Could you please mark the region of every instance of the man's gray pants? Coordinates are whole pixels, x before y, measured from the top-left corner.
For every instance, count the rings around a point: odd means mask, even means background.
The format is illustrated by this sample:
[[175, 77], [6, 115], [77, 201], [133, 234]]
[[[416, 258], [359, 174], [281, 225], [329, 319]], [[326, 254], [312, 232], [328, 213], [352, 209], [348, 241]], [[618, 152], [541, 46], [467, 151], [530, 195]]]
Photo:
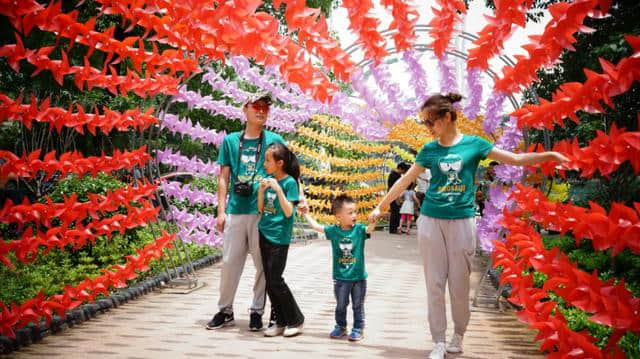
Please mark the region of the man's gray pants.
[[266, 295], [266, 284], [260, 250], [258, 226], [259, 216], [252, 214], [235, 215], [227, 215], [223, 238], [223, 263], [220, 284], [220, 297], [218, 303], [219, 310], [229, 314], [233, 312], [233, 304], [238, 285], [245, 265], [247, 254], [251, 254], [256, 271], [253, 290], [254, 294], [250, 312], [262, 315], [264, 311]]

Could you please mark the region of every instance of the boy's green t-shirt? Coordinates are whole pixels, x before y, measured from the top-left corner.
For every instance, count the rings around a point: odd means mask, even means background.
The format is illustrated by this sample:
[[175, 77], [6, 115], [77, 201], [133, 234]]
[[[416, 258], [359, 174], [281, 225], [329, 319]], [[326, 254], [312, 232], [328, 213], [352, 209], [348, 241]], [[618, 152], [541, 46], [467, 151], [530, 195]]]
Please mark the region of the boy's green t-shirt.
[[349, 230], [342, 230], [338, 225], [329, 226], [325, 226], [324, 230], [327, 240], [331, 241], [333, 257], [333, 279], [347, 281], [359, 281], [367, 278], [367, 274], [365, 269], [364, 252], [365, 240], [371, 236], [366, 233], [366, 226], [358, 223]]
[[286, 217], [281, 207], [276, 192], [270, 188], [265, 189], [264, 198], [264, 205], [263, 212], [258, 227], [263, 236], [270, 242], [279, 245], [289, 245], [291, 241], [296, 212], [296, 205], [299, 201], [299, 191], [297, 182], [293, 177], [287, 176], [278, 182], [284, 193], [287, 200], [293, 203], [293, 212], [290, 217]]
[[438, 141], [433, 141], [424, 145], [416, 159], [417, 164], [430, 169], [432, 176], [431, 181], [421, 208], [421, 214], [434, 218], [449, 219], [457, 219], [474, 217], [476, 212], [475, 197], [475, 175], [480, 161], [486, 158], [493, 148], [492, 144], [480, 137], [464, 135], [460, 142], [452, 146], [447, 147], [440, 145]]
[[[239, 162], [238, 157], [241, 132], [236, 132], [228, 134], [224, 139], [219, 151], [217, 162], [220, 166], [230, 166], [229, 197], [226, 209], [226, 214], [257, 214], [257, 190], [258, 184], [266, 175], [263, 164], [266, 150], [272, 143], [279, 142], [285, 144], [285, 142], [281, 136], [270, 131], [264, 130], [263, 143], [260, 155], [256, 164], [256, 155], [258, 144], [258, 139], [245, 139], [242, 154]], [[236, 178], [240, 181], [250, 181], [254, 173], [256, 173], [253, 184], [253, 195], [245, 197], [236, 195], [233, 190]]]

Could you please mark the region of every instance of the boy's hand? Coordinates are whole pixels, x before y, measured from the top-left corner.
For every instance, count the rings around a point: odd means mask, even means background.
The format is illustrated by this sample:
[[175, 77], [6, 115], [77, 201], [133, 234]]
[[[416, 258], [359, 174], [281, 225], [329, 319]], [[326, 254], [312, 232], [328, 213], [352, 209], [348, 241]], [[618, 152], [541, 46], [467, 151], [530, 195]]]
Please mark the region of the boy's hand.
[[380, 216], [381, 216], [381, 212], [379, 208], [377, 206], [369, 215], [368, 217], [369, 223], [376, 223]]
[[297, 207], [298, 211], [303, 214], [305, 214], [309, 213], [309, 208], [306, 199], [302, 199], [299, 203]]

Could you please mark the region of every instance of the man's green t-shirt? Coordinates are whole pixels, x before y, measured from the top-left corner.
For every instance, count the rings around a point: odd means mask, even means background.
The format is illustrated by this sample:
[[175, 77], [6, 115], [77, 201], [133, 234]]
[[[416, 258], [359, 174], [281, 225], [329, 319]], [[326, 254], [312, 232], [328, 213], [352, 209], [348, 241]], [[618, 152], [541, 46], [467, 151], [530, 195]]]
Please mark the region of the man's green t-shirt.
[[[219, 151], [217, 162], [220, 166], [226, 166], [230, 167], [230, 174], [229, 197], [226, 209], [226, 214], [257, 214], [257, 190], [258, 184], [266, 175], [263, 164], [266, 150], [271, 144], [276, 142], [285, 143], [281, 136], [273, 132], [264, 130], [263, 143], [259, 158], [256, 164], [256, 155], [258, 144], [258, 139], [245, 139], [242, 154], [239, 162], [238, 153], [240, 146], [240, 140], [241, 132], [236, 132], [228, 134], [224, 139]], [[253, 184], [253, 195], [246, 197], [236, 195], [233, 190], [236, 179], [240, 181], [250, 181], [254, 173], [256, 173]]]
[[342, 230], [338, 225], [329, 226], [325, 226], [324, 230], [327, 240], [331, 241], [333, 256], [333, 279], [347, 281], [359, 281], [367, 278], [367, 274], [365, 269], [364, 254], [365, 240], [371, 236], [366, 233], [366, 226], [362, 224], [356, 224], [349, 230]]
[[287, 176], [278, 182], [284, 193], [286, 199], [294, 204], [292, 216], [286, 217], [280, 205], [280, 202], [276, 193], [273, 189], [269, 188], [265, 189], [264, 198], [264, 206], [262, 215], [258, 227], [263, 236], [270, 242], [279, 245], [289, 245], [291, 241], [296, 211], [296, 205], [299, 201], [299, 191], [297, 182], [293, 177]]
[[421, 214], [434, 218], [447, 219], [457, 219], [474, 217], [476, 212], [475, 199], [475, 175], [480, 161], [486, 158], [493, 148], [492, 144], [482, 138], [464, 135], [462, 139], [455, 145], [447, 147], [440, 145], [438, 141], [433, 141], [424, 145], [416, 159], [416, 163], [431, 170], [432, 178], [421, 208]]

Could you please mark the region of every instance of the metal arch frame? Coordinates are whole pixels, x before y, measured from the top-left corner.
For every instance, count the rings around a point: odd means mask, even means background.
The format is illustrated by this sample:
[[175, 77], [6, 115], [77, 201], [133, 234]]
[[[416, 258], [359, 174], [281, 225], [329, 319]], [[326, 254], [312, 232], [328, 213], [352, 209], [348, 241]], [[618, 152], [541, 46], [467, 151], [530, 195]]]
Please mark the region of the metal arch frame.
[[[362, 48], [362, 42], [358, 39], [357, 41], [345, 48], [345, 52], [352, 56], [357, 51]], [[463, 60], [468, 60], [468, 53], [457, 50], [446, 50], [445, 53]], [[456, 36], [459, 38], [472, 42], [478, 39], [478, 36], [468, 32], [463, 31]], [[507, 55], [498, 55], [498, 57], [505, 65], [512, 66], [517, 63]], [[413, 28], [418, 32], [422, 33], [427, 32], [433, 28], [431, 25], [418, 24]], [[519, 108], [521, 105], [513, 95], [507, 95], [508, 98], [514, 110]], [[413, 48], [421, 52], [434, 51], [430, 46], [417, 44]], [[374, 61], [370, 59], [364, 58], [357, 63], [355, 67], [363, 68]], [[399, 31], [395, 30], [386, 30], [379, 32], [383, 37], [388, 39]], [[496, 72], [489, 68], [484, 71], [494, 82], [498, 76]], [[400, 53], [395, 47], [388, 47], [387, 49], [388, 55], [392, 55]]]

